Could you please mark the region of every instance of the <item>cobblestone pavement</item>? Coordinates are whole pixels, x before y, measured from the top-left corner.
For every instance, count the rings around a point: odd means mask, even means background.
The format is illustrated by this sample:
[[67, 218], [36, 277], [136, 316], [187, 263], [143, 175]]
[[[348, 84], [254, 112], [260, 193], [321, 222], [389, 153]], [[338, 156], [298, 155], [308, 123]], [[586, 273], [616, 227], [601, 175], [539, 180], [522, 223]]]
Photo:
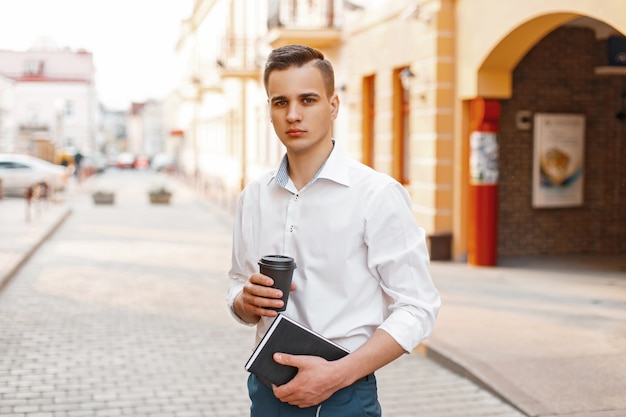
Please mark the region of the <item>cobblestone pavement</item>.
[[[0, 293], [0, 417], [103, 417], [110, 416], [191, 417], [195, 416], [222, 417], [249, 415], [244, 365], [253, 346], [253, 330], [235, 323], [225, 308], [226, 274], [230, 259], [230, 217], [193, 191], [172, 179], [151, 172], [111, 170], [68, 195], [67, 202], [73, 212], [49, 240], [43, 244]], [[405, 356], [377, 373], [384, 417], [523, 416], [519, 412], [468, 380], [448, 370], [426, 357], [416, 353]], [[176, 188], [172, 205], [149, 205], [146, 189], [166, 182]], [[94, 206], [87, 193], [97, 188], [117, 189], [116, 204], [112, 206]]]

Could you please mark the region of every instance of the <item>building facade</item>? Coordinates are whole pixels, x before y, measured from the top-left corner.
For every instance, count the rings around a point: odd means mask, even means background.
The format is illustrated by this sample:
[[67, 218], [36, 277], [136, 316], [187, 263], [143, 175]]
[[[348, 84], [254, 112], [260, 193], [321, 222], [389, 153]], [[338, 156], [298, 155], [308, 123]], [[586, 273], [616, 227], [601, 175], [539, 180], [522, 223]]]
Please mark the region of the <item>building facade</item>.
[[164, 105], [161, 101], [155, 100], [150, 100], [143, 102], [136, 102], [132, 103], [128, 112], [126, 121], [127, 131], [126, 143], [123, 150], [134, 154], [152, 158], [157, 154], [165, 151], [166, 145], [166, 122], [164, 114]]
[[10, 78], [5, 76], [0, 73], [0, 153], [4, 153], [11, 152], [14, 146], [15, 119], [14, 115], [15, 97], [15, 82]]
[[197, 0], [180, 38], [179, 51], [190, 70], [180, 90], [186, 100], [178, 123], [185, 132], [188, 170], [209, 194], [231, 209], [240, 188], [264, 170], [274, 168], [284, 152], [270, 127], [261, 76], [264, 60], [271, 48], [292, 43], [303, 43], [322, 50], [335, 66], [340, 108], [333, 134], [357, 159], [399, 180], [412, 196], [415, 218], [427, 231], [432, 259], [466, 260], [475, 265], [496, 265], [498, 257], [546, 254], [626, 254], [626, 147], [624, 143], [626, 116], [626, 5], [620, 0], [566, 0], [510, 2], [491, 0], [272, 0], [265, 2], [238, 0]]
[[16, 51], [4, 50], [0, 51], [0, 73], [14, 82], [14, 130], [9, 133], [11, 140], [10, 150], [15, 152], [32, 153], [50, 160], [49, 155], [41, 155], [42, 149], [72, 148], [85, 153], [94, 151], [96, 147], [97, 117], [98, 109], [94, 78], [95, 71], [91, 52], [82, 50], [74, 51], [46, 44], [36, 45], [27, 51]]
[[260, 141], [266, 141], [267, 131], [261, 127], [267, 119], [260, 79], [259, 69], [264, 59], [262, 54], [265, 49], [261, 40], [266, 34], [266, 3], [253, 0], [236, 0], [232, 1], [196, 1], [192, 15], [184, 24], [178, 48], [187, 70], [177, 95], [178, 103], [177, 118], [174, 128], [185, 132], [180, 151], [180, 164], [186, 175], [195, 180], [196, 184], [217, 201], [228, 207], [232, 207], [238, 193], [256, 171], [257, 159], [254, 150]]

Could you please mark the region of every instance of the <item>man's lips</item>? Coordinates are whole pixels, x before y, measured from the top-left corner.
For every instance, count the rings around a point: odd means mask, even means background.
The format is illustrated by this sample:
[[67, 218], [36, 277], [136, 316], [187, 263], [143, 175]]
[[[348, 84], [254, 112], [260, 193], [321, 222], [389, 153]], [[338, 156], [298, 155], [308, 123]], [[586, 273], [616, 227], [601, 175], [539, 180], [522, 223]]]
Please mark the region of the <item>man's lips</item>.
[[306, 131], [301, 129], [290, 129], [286, 132], [288, 136], [294, 137], [298, 137], [303, 135]]

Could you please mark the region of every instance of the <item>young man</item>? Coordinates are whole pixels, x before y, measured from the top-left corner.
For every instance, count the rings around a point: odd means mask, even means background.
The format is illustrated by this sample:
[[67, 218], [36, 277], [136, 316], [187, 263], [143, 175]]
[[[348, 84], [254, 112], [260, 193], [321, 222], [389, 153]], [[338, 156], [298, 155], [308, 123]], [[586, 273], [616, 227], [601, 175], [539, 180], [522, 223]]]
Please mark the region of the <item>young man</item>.
[[339, 100], [334, 90], [334, 73], [331, 65], [318, 50], [299, 45], [289, 45], [272, 51], [265, 68], [264, 81], [274, 130], [287, 151], [279, 167], [246, 187], [239, 199], [234, 225], [231, 282], [227, 299], [232, 315], [243, 324], [257, 325], [257, 343], [278, 313], [270, 308], [282, 307], [281, 292], [270, 287], [272, 279], [258, 273], [258, 261], [263, 255], [276, 254], [292, 256], [297, 264], [285, 314], [350, 350], [350, 354], [340, 360], [329, 362], [318, 357], [275, 354], [276, 362], [298, 368], [297, 376], [285, 385], [268, 387], [251, 374], [248, 381], [252, 417], [295, 416], [381, 416], [374, 371], [412, 350], [431, 332], [441, 301], [429, 275], [429, 261], [424, 232], [414, 221], [409, 195], [398, 182], [348, 157], [331, 136], [332, 123], [337, 117]]

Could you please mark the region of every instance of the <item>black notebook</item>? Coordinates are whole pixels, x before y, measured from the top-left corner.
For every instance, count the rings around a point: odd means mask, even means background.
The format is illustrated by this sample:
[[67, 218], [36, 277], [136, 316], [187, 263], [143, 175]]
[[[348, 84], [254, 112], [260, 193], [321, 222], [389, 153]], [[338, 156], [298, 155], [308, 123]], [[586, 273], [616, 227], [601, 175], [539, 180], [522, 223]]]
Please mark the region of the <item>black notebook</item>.
[[321, 357], [330, 361], [339, 359], [350, 353], [348, 350], [286, 316], [279, 314], [275, 319], [247, 362], [245, 366], [246, 370], [278, 386], [287, 383], [297, 374], [297, 368], [276, 363], [273, 358], [273, 354], [277, 352], [299, 355], [308, 355]]

